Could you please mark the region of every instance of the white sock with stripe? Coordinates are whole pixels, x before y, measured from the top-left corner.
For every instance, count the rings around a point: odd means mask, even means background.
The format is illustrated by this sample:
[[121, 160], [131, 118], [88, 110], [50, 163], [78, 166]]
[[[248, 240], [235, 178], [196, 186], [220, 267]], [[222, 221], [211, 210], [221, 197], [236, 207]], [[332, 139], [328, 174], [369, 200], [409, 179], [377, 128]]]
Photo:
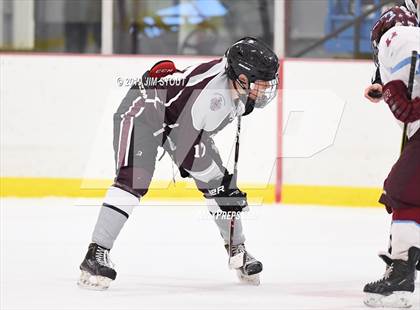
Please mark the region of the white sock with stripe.
[[392, 239], [391, 243], [392, 245], [392, 259], [408, 260], [408, 249], [414, 246], [420, 248], [420, 225], [414, 221], [394, 220], [391, 227]]
[[104, 201], [99, 214], [92, 237], [92, 241], [106, 248], [111, 249], [122, 228], [132, 212], [135, 206], [139, 206], [140, 204], [139, 198], [128, 192], [116, 187], [112, 186], [108, 189]]

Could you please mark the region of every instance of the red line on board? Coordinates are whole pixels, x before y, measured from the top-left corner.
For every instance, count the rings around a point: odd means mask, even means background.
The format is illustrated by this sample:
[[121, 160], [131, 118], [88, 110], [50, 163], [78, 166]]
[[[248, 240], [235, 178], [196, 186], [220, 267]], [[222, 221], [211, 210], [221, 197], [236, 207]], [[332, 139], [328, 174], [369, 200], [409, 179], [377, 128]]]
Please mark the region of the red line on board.
[[285, 63], [284, 59], [280, 59], [279, 64], [279, 83], [278, 87], [277, 108], [277, 136], [276, 134], [277, 139], [276, 144], [277, 142], [276, 174], [275, 195], [275, 202], [277, 203], [281, 202], [282, 194], [281, 190], [282, 188], [282, 175], [283, 171], [282, 166], [282, 143], [283, 143], [282, 139], [283, 117], [283, 95], [284, 63]]

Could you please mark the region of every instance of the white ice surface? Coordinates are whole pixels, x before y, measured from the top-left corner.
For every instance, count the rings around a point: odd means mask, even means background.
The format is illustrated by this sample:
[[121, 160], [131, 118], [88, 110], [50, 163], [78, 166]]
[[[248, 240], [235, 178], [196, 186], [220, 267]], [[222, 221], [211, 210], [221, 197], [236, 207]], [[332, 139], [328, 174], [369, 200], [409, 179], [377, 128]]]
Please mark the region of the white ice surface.
[[[384, 270], [384, 265], [376, 256], [376, 251], [386, 249], [390, 218], [381, 208], [337, 208], [314, 206], [297, 206], [273, 205], [253, 207], [244, 222], [248, 250], [264, 263], [261, 287], [239, 285], [233, 270], [228, 270], [226, 254], [215, 224], [208, 219], [205, 205], [194, 206], [183, 204], [143, 206], [133, 212], [111, 252], [118, 274], [108, 291], [100, 292], [79, 289], [76, 284], [79, 273], [78, 267], [86, 252], [99, 208], [99, 200], [42, 199], [32, 200], [2, 199], [1, 204], [1, 309], [242, 309], [318, 309], [323, 310], [364, 309], [362, 288], [366, 282], [379, 279]], [[416, 293], [418, 298], [419, 287], [417, 282]]]

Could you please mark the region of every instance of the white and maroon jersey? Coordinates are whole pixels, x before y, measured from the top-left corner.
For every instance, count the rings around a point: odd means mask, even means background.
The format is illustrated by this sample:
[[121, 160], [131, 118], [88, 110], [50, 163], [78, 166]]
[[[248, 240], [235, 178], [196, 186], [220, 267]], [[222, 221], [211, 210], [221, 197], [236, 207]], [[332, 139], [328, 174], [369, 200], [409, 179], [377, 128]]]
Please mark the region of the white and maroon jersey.
[[[379, 62], [380, 74], [383, 84], [385, 84], [393, 80], [402, 80], [407, 86], [409, 81], [411, 59], [412, 51], [415, 50], [420, 54], [420, 27], [395, 26], [387, 31], [382, 37], [378, 46], [379, 51], [378, 58]], [[416, 65], [414, 82], [413, 87], [412, 98], [420, 97], [420, 58], [418, 57]], [[407, 135], [409, 139], [420, 127], [420, 120], [408, 124], [407, 129]]]
[[121, 119], [121, 134], [129, 144], [133, 127], [138, 121], [152, 129], [153, 134], [170, 153], [178, 165], [189, 172], [194, 178], [204, 182], [223, 176], [220, 157], [211, 137], [245, 111], [245, 105], [241, 102], [233, 99], [233, 94], [225, 70], [226, 60], [223, 58], [190, 67], [185, 70], [176, 72], [159, 79], [147, 78], [141, 83], [132, 87], [115, 114], [116, 119]]

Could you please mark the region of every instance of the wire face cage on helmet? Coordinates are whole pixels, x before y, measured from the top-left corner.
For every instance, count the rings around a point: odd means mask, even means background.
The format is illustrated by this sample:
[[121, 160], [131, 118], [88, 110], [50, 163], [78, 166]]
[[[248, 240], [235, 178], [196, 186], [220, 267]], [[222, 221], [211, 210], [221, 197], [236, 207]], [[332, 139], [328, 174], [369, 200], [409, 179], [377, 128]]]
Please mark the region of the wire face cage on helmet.
[[405, 5], [409, 11], [410, 10], [413, 13], [417, 14], [417, 18], [419, 18], [418, 14], [419, 6], [416, 0], [405, 0]]
[[254, 103], [255, 108], [263, 108], [276, 97], [277, 93], [278, 85], [278, 74], [276, 74], [275, 78], [269, 81], [257, 81], [250, 84], [250, 91], [254, 90], [258, 87], [262, 86], [262, 88], [259, 88], [257, 94], [255, 101], [255, 105]]

